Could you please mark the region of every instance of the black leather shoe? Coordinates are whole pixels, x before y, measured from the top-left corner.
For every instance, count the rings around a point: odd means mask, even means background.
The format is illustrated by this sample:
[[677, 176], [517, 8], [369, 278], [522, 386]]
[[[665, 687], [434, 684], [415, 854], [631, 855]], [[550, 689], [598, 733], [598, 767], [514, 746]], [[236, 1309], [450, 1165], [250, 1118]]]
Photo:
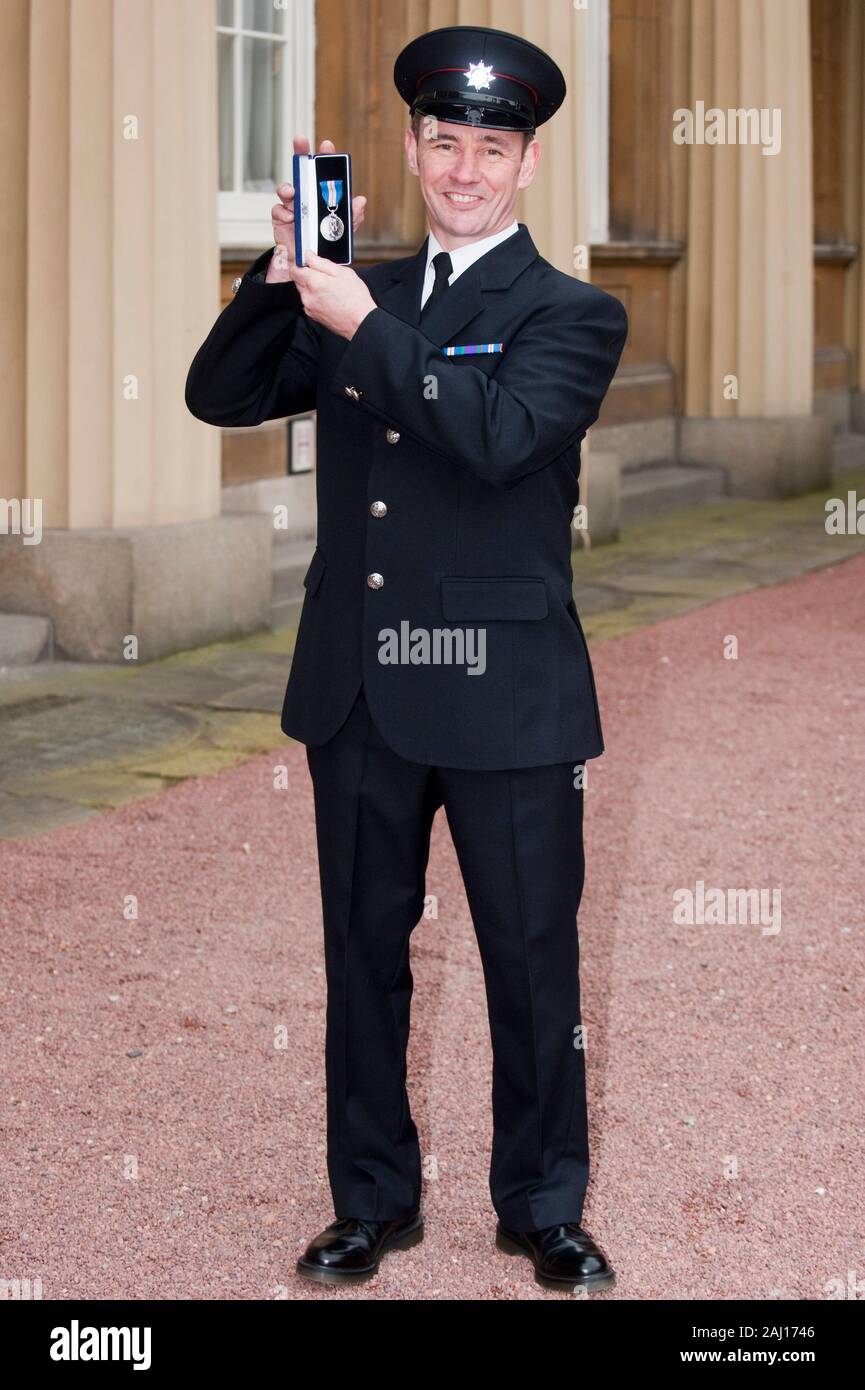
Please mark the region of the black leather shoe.
[[615, 1282], [615, 1273], [605, 1256], [589, 1234], [577, 1223], [569, 1223], [529, 1232], [514, 1232], [507, 1229], [499, 1222], [496, 1235], [496, 1247], [504, 1253], [526, 1255], [534, 1262], [536, 1281], [543, 1286], [561, 1289], [580, 1285], [595, 1288], [611, 1287]]
[[370, 1278], [378, 1271], [381, 1256], [390, 1250], [407, 1249], [420, 1243], [423, 1238], [423, 1224], [421, 1212], [388, 1221], [375, 1221], [356, 1218], [339, 1219], [322, 1231], [311, 1243], [297, 1264], [297, 1272], [302, 1276], [322, 1283], [345, 1284], [361, 1282]]

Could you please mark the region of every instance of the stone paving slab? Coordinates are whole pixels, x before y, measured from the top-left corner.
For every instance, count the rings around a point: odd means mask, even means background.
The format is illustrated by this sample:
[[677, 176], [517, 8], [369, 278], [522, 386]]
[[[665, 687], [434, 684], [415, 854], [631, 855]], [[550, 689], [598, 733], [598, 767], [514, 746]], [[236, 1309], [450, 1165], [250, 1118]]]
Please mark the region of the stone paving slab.
[[[0, 790], [0, 825], [5, 829], [2, 838], [15, 839], [41, 835], [51, 831], [89, 818], [94, 812], [86, 801], [74, 801], [60, 800], [44, 795], [16, 795]], [[111, 803], [103, 802], [102, 807]]]
[[212, 707], [236, 710], [268, 711], [280, 715], [285, 691], [286, 673], [284, 668], [282, 674], [278, 681], [261, 681], [235, 689], [216, 698], [210, 702]]
[[865, 552], [865, 535], [827, 535], [825, 502], [828, 497], [845, 497], [849, 488], [865, 496], [865, 473], [858, 472], [835, 480], [827, 490], [784, 501], [757, 501], [726, 499], [627, 528], [619, 544], [592, 549], [575, 557], [575, 596], [588, 639], [615, 636], [735, 594], [788, 580]]
[[[0, 682], [0, 839], [33, 835], [157, 791], [174, 782], [220, 770], [284, 743], [278, 720], [297, 630], [290, 626], [235, 642], [214, 644], [140, 666], [89, 665], [76, 662], [44, 663], [7, 672]], [[865, 472], [836, 479], [826, 491], [786, 501], [756, 502], [729, 498], [628, 527], [619, 543], [574, 554], [575, 596], [587, 638], [594, 642], [622, 635], [722, 600], [842, 562], [865, 552], [865, 536], [827, 536], [824, 500], [854, 491], [865, 496]]]
[[66, 767], [36, 774], [28, 781], [11, 779], [9, 785], [0, 794], [9, 800], [7, 811], [14, 814], [16, 803], [21, 806], [33, 803], [33, 815], [39, 805], [45, 806], [55, 824], [66, 824], [80, 817], [65, 814], [65, 810], [71, 808], [85, 812], [104, 809], [158, 794], [180, 779], [129, 766], [119, 768], [88, 766], [82, 768]]

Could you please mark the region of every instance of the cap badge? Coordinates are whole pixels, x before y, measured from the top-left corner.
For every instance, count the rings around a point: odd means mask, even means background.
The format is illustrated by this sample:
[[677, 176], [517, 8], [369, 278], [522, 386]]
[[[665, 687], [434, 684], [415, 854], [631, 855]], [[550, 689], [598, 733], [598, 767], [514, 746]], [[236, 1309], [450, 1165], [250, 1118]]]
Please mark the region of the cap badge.
[[468, 79], [467, 86], [479, 90], [490, 87], [490, 83], [495, 80], [492, 67], [483, 63], [474, 63], [470, 62], [468, 70], [464, 74]]

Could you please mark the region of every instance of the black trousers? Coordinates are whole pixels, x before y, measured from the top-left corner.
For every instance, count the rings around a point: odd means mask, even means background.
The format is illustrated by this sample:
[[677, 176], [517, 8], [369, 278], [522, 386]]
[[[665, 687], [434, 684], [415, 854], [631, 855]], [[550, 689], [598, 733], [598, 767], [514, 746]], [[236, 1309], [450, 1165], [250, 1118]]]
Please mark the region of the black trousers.
[[573, 763], [503, 771], [453, 770], [406, 761], [388, 747], [373, 724], [362, 691], [346, 723], [326, 745], [306, 748], [313, 783], [323, 911], [327, 991], [326, 1056], [328, 1170], [336, 1216], [388, 1220], [420, 1208], [422, 1161], [405, 1085], [412, 979], [409, 958], [410, 935], [423, 913], [431, 826], [437, 809], [443, 804], [466, 889], [484, 971], [493, 1052], [491, 1194], [497, 1216], [511, 1229], [530, 1230], [581, 1219], [589, 1168], [584, 1051], [581, 1034], [577, 913], [583, 886], [583, 789], [576, 787]]

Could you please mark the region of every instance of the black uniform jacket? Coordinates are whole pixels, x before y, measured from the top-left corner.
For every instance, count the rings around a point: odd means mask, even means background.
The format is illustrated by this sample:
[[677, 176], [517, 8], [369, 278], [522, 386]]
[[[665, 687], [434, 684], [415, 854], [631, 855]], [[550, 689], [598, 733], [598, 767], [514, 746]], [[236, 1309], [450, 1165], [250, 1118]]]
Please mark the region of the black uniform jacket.
[[[362, 683], [377, 728], [395, 752], [415, 762], [466, 769], [522, 767], [596, 757], [604, 747], [588, 650], [572, 597], [572, 514], [579, 497], [580, 441], [597, 416], [624, 346], [629, 321], [619, 299], [556, 269], [540, 256], [524, 223], [517, 232], [471, 264], [419, 323], [427, 243], [414, 256], [359, 271], [377, 304], [348, 341], [306, 318], [296, 286], [257, 281], [273, 251], [255, 261], [194, 358], [186, 385], [186, 403], [196, 417], [216, 426], [238, 427], [317, 409], [317, 544], [305, 581], [306, 591], [282, 716], [283, 732], [313, 747], [329, 740], [343, 725]], [[480, 344], [488, 351], [446, 356], [443, 346]]]

